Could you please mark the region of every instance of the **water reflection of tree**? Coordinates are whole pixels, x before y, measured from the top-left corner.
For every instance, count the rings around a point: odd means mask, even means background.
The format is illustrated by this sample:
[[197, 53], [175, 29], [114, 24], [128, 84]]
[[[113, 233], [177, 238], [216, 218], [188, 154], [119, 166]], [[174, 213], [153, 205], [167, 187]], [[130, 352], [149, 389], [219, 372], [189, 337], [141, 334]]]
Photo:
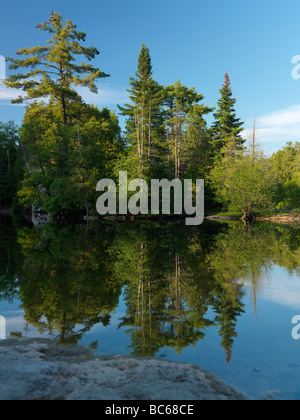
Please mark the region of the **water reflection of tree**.
[[18, 283], [18, 273], [21, 271], [22, 261], [21, 247], [17, 244], [17, 234], [15, 228], [9, 223], [9, 220], [0, 219], [0, 302], [5, 300], [11, 302], [16, 298]]
[[[281, 260], [285, 251], [284, 264], [288, 265], [293, 258], [292, 243], [283, 249], [282, 244], [290, 236], [289, 229], [282, 232], [275, 226], [256, 225], [244, 228], [241, 224], [225, 225], [218, 234], [211, 235], [209, 226], [198, 229], [185, 229], [179, 226], [173, 227], [157, 228], [144, 226], [137, 231], [132, 227], [129, 235], [128, 226], [119, 228], [114, 246], [114, 252], [118, 257], [114, 265], [118, 273], [122, 268], [126, 286], [127, 313], [119, 326], [130, 328], [126, 331], [131, 335], [131, 350], [133, 355], [153, 356], [163, 347], [173, 348], [179, 353], [189, 345], [195, 345], [199, 339], [204, 339], [206, 329], [212, 326], [218, 326], [222, 345], [226, 353], [226, 361], [231, 360], [238, 319], [244, 311], [242, 302], [244, 282], [250, 280], [253, 290], [255, 304], [256, 288], [262, 278], [262, 274], [270, 267], [273, 261]], [[209, 319], [207, 315], [209, 307], [213, 309], [214, 319]], [[124, 270], [127, 266], [129, 271]]]
[[106, 251], [109, 247], [109, 235], [106, 229], [98, 229], [86, 238], [84, 226], [71, 226], [59, 229], [52, 225], [47, 225], [42, 231], [28, 228], [22, 229], [19, 233], [18, 240], [21, 245], [24, 257], [23, 274], [24, 279], [20, 286], [20, 293], [22, 297], [22, 305], [25, 311], [25, 318], [42, 333], [46, 332], [51, 333], [58, 332], [57, 340], [64, 343], [76, 343], [94, 325], [101, 322], [104, 326], [109, 324], [111, 312], [117, 307], [121, 290], [121, 284], [111, 279], [110, 272], [111, 263]]
[[[232, 223], [225, 232], [218, 235], [215, 248], [210, 254], [208, 263], [213, 270], [219, 289], [215, 296], [218, 302], [214, 307], [219, 314], [215, 319], [220, 326], [220, 335], [222, 339], [222, 345], [226, 350], [228, 362], [231, 358], [233, 345], [236, 336], [235, 325], [236, 321], [243, 311], [239, 303], [242, 296], [241, 285], [250, 284], [253, 291], [253, 300], [255, 312], [257, 318], [256, 298], [257, 288], [265, 281], [267, 272], [274, 263], [286, 267], [292, 266], [295, 270], [299, 260], [300, 242], [300, 230], [296, 227], [283, 227], [272, 225], [257, 224], [242, 228], [240, 224]], [[289, 245], [283, 246], [283, 242]], [[230, 300], [228, 305], [228, 296]]]
[[[128, 235], [128, 227], [124, 230], [120, 228], [117, 235], [119, 239], [116, 243], [113, 251], [118, 257], [115, 266], [117, 271], [127, 266], [131, 268], [126, 277], [126, 294], [127, 312], [120, 326], [125, 327], [131, 327], [127, 331], [131, 336], [131, 349], [133, 355], [148, 356], [153, 356], [163, 347], [173, 348], [178, 354], [189, 345], [195, 345], [200, 339], [204, 339], [206, 330], [212, 326], [220, 325], [220, 331], [223, 337], [222, 344], [228, 353], [231, 349], [235, 332], [234, 327], [242, 310], [242, 306], [234, 292], [234, 298], [227, 293], [229, 287], [228, 283], [226, 288], [216, 280], [215, 272], [208, 259], [214, 249], [213, 238], [209, 237], [209, 230], [204, 229], [185, 229], [179, 225], [174, 227], [155, 228], [146, 226], [136, 234]], [[207, 314], [210, 307], [215, 308], [215, 319], [211, 320]], [[134, 254], [134, 261], [128, 265], [128, 257]], [[236, 284], [232, 283], [232, 287], [236, 288]]]
[[112, 313], [117, 306], [123, 287], [126, 304], [126, 315], [120, 320], [120, 324], [130, 336], [130, 348], [132, 355], [153, 356], [166, 347], [173, 349], [179, 354], [183, 349], [204, 339], [207, 329], [213, 327], [218, 328], [221, 344], [226, 354], [226, 360], [230, 362], [237, 333], [237, 323], [244, 310], [242, 299], [244, 291], [243, 284], [250, 283], [253, 289], [254, 298], [264, 274], [273, 262], [290, 270], [299, 269], [300, 245], [299, 229], [262, 224], [244, 228], [242, 224], [206, 224], [198, 228], [187, 228], [179, 224], [161, 225], [152, 223], [146, 224], [92, 225], [87, 234], [85, 226], [68, 226], [60, 228], [53, 224], [46, 225], [43, 230], [24, 228], [18, 229], [18, 239], [12, 227], [7, 226], [0, 229], [0, 241], [3, 251], [0, 256], [1, 300], [7, 300], [17, 293], [25, 311], [25, 320], [38, 328], [40, 332], [53, 333], [60, 342], [76, 343], [96, 324], [108, 325]]

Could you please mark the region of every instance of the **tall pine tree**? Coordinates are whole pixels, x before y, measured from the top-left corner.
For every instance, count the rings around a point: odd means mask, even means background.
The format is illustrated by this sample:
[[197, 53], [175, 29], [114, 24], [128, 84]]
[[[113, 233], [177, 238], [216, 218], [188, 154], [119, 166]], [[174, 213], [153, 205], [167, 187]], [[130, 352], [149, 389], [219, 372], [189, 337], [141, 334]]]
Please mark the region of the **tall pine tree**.
[[94, 47], [85, 46], [86, 33], [78, 30], [69, 18], [65, 23], [61, 14], [52, 12], [49, 20], [36, 27], [42, 31], [50, 34], [50, 38], [45, 45], [19, 49], [17, 53], [18, 59], [10, 59], [10, 69], [16, 71], [4, 81], [8, 87], [21, 90], [21, 95], [13, 102], [20, 103], [29, 101], [21, 129], [21, 142], [24, 148], [24, 156], [27, 164], [21, 191], [19, 197], [21, 204], [35, 208], [42, 208], [48, 212], [80, 210], [85, 206], [89, 214], [89, 207], [96, 194], [95, 187], [97, 180], [111, 176], [111, 161], [118, 156], [121, 145], [118, 122], [115, 116], [107, 110], [100, 111], [94, 107], [86, 104], [77, 91], [75, 87], [85, 87], [97, 94], [97, 80], [108, 76], [90, 63], [100, 52]]
[[212, 126], [213, 140], [213, 145], [217, 156], [223, 156], [225, 155], [236, 158], [239, 153], [243, 148], [245, 141], [241, 136], [241, 132], [243, 131], [243, 123], [238, 117], [237, 119], [235, 108], [236, 100], [233, 96], [229, 75], [226, 72], [225, 77], [225, 81], [223, 86], [220, 90], [220, 98], [218, 101], [218, 105], [216, 113], [214, 115], [215, 120]]
[[[183, 174], [184, 152], [185, 134], [188, 120], [187, 118], [189, 114], [203, 99], [203, 95], [197, 93], [194, 87], [190, 88], [186, 87], [178, 79], [175, 84], [170, 86], [165, 87], [165, 104], [166, 108], [165, 112], [166, 120], [166, 128], [170, 169], [169, 177], [180, 179]], [[204, 108], [202, 114], [210, 112]]]
[[133, 171], [128, 168], [130, 176], [154, 177], [158, 175], [161, 157], [164, 153], [164, 145], [162, 141], [164, 137], [163, 117], [161, 108], [163, 99], [163, 88], [152, 78], [152, 66], [149, 48], [143, 43], [138, 59], [138, 66], [136, 74], [134, 78], [130, 78], [130, 89], [128, 89], [130, 96], [131, 104], [127, 104], [123, 107], [118, 106], [122, 115], [126, 117], [126, 134], [127, 142], [129, 147], [127, 163], [125, 162], [125, 166], [134, 167]]
[[76, 30], [77, 27], [68, 19], [64, 25], [63, 18], [60, 14], [52, 11], [50, 18], [47, 22], [38, 25], [37, 28], [50, 34], [51, 38], [47, 42], [47, 46], [37, 46], [30, 48], [22, 48], [17, 53], [18, 56], [23, 56], [25, 58], [15, 59], [10, 58], [10, 70], [27, 69], [28, 71], [24, 73], [19, 73], [9, 76], [5, 81], [7, 87], [21, 90], [26, 93], [12, 102], [14, 103], [22, 103], [25, 101], [46, 98], [60, 103], [63, 124], [67, 126], [68, 118], [68, 104], [81, 99], [74, 87], [81, 86], [88, 87], [92, 92], [97, 93], [98, 91], [95, 83], [99, 78], [108, 77], [108, 75], [95, 68], [90, 63], [78, 62], [76, 56], [82, 56], [89, 61], [95, 58], [100, 52], [94, 47], [86, 47], [80, 44], [86, 40], [86, 33]]

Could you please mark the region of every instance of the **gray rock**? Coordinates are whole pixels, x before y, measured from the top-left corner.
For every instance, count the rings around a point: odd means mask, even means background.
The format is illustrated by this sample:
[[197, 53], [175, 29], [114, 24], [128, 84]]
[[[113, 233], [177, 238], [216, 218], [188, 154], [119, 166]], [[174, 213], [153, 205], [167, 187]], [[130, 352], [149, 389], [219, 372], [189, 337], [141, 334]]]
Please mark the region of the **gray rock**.
[[50, 214], [45, 214], [42, 209], [35, 210], [37, 209], [32, 209], [32, 216], [31, 220], [33, 224], [36, 228], [42, 228], [43, 226], [51, 221], [52, 217]]
[[177, 363], [156, 359], [144, 358], [140, 359], [120, 356], [106, 357], [93, 357], [89, 349], [72, 346], [58, 346], [49, 340], [37, 339], [28, 340], [7, 340], [0, 343], [0, 400], [149, 400], [249, 400], [247, 396], [228, 385], [215, 375], [190, 364]]

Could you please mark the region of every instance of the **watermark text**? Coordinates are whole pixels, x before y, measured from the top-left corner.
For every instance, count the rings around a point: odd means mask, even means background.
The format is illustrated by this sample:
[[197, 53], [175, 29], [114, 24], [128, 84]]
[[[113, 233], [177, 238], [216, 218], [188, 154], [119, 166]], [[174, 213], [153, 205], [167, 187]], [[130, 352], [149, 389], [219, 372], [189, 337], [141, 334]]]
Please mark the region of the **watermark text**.
[[0, 316], [0, 340], [5, 340], [6, 338], [6, 319], [2, 316]]
[[[109, 179], [104, 179], [98, 182], [96, 190], [103, 193], [98, 199], [96, 204], [97, 212], [101, 215], [127, 215], [128, 213], [132, 215], [148, 215], [149, 211], [153, 215], [172, 215], [170, 214], [192, 216], [194, 217], [186, 217], [186, 225], [193, 226], [202, 224], [204, 220], [204, 180], [196, 180], [195, 185], [192, 180], [181, 181], [177, 179], [170, 181], [166, 179], [161, 180], [155, 179], [151, 180], [151, 192], [146, 181], [142, 179], [134, 179], [128, 183], [128, 178], [126, 170], [119, 172], [119, 190], [117, 191], [117, 187], [115, 182]], [[119, 201], [119, 208], [117, 212], [117, 192]], [[128, 197], [129, 193], [136, 193]]]
[[292, 320], [292, 324], [296, 326], [292, 329], [292, 338], [295, 340], [299, 340], [300, 338], [300, 315], [296, 315], [298, 316], [294, 316]]
[[4, 57], [0, 55], [0, 80], [2, 80], [6, 79], [6, 61], [5, 57]]

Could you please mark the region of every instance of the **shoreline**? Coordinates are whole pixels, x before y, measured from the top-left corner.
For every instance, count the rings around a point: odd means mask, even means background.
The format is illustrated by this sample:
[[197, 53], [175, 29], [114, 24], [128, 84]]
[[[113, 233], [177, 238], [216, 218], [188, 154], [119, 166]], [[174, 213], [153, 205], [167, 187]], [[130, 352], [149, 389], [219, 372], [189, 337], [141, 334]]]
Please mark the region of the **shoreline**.
[[[253, 222], [265, 222], [281, 224], [287, 224], [300, 225], [300, 213], [287, 213], [285, 214], [281, 214], [265, 216], [254, 216], [253, 218]], [[205, 220], [214, 221], [240, 221], [244, 222], [243, 217], [237, 216], [213, 215], [215, 216], [209, 216], [205, 217]]]
[[[111, 216], [84, 216], [78, 217], [78, 221], [83, 221], [88, 222], [92, 221], [125, 222], [144, 221], [155, 222], [159, 221], [170, 222], [181, 222], [185, 216], [171, 215], [169, 216], [165, 215], [150, 217], [140, 216]], [[284, 224], [300, 225], [300, 213], [294, 213], [290, 213], [276, 214], [264, 216], [253, 216], [253, 222], [264, 222]], [[243, 216], [234, 216], [218, 214], [216, 215], [209, 215], [204, 217], [204, 221], [239, 221], [244, 222]], [[0, 217], [12, 217], [15, 212], [10, 208], [0, 208]], [[52, 217], [52, 220], [57, 221], [63, 220], [66, 222], [70, 221], [70, 222], [74, 221], [74, 215], [64, 216], [57, 215]]]
[[259, 216], [255, 217], [255, 221], [260, 222], [268, 222], [286, 224], [291, 224], [300, 225], [300, 213], [289, 213], [285, 214], [267, 216]]

